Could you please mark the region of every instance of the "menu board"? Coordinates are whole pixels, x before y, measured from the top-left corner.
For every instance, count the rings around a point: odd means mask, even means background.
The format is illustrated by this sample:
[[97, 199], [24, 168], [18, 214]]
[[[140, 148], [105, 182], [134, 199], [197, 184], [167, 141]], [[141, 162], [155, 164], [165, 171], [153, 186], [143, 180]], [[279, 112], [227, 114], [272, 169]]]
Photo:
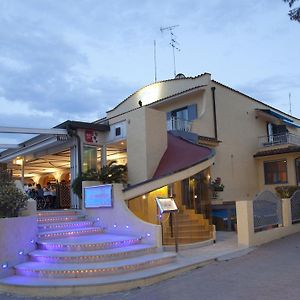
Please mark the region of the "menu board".
[[106, 185], [100, 185], [94, 186], [84, 187], [84, 202], [85, 208], [99, 208], [112, 207], [112, 185], [108, 184]]
[[156, 200], [158, 206], [160, 210], [160, 213], [171, 212], [178, 211], [178, 209], [174, 199], [172, 198], [161, 198], [157, 197]]

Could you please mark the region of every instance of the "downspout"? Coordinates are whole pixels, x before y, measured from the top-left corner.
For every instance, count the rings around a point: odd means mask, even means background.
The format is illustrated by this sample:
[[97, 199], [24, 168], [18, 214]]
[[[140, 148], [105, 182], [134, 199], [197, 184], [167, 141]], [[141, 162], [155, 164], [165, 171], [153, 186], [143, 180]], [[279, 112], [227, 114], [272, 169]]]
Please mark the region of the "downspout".
[[75, 135], [77, 142], [77, 147], [78, 151], [77, 149], [78, 157], [78, 175], [81, 175], [82, 171], [81, 154], [81, 144], [80, 137], [77, 133], [77, 131], [69, 127], [67, 127], [67, 129], [69, 136], [74, 137]]
[[214, 126], [214, 131], [215, 139], [218, 139], [217, 126], [216, 110], [215, 94], [215, 89], [216, 89], [215, 87], [211, 87], [212, 94], [213, 106], [213, 110]]

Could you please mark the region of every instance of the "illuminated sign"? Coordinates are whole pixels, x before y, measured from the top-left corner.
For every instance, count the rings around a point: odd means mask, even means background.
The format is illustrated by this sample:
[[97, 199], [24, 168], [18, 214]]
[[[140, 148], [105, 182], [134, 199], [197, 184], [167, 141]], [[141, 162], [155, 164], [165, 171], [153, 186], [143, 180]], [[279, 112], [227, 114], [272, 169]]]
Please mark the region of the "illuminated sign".
[[112, 185], [106, 184], [108, 185], [100, 185], [94, 186], [84, 187], [84, 200], [85, 208], [97, 208], [112, 207]]
[[172, 198], [161, 198], [157, 197], [156, 200], [158, 206], [161, 214], [164, 213], [169, 212], [173, 212], [178, 211], [178, 209], [174, 199]]

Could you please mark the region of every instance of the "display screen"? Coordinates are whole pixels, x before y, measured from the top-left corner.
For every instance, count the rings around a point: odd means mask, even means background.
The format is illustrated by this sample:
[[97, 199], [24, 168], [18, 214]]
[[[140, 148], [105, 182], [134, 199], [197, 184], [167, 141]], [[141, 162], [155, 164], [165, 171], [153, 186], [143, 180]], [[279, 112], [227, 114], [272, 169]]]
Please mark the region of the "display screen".
[[109, 185], [101, 185], [86, 187], [84, 187], [84, 198], [85, 208], [97, 208], [108, 207], [112, 207], [112, 185], [107, 184]]

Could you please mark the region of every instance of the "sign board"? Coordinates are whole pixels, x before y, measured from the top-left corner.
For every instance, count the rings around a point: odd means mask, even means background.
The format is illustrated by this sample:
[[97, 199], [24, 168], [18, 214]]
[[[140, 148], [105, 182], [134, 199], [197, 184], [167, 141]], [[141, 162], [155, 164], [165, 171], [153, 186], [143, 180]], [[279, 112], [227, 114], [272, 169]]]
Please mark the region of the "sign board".
[[156, 200], [158, 206], [160, 210], [160, 213], [173, 212], [178, 211], [178, 209], [176, 204], [174, 198], [161, 198], [157, 197]]
[[94, 186], [84, 187], [84, 204], [85, 208], [107, 208], [112, 207], [112, 185], [106, 184], [108, 185], [100, 185]]

